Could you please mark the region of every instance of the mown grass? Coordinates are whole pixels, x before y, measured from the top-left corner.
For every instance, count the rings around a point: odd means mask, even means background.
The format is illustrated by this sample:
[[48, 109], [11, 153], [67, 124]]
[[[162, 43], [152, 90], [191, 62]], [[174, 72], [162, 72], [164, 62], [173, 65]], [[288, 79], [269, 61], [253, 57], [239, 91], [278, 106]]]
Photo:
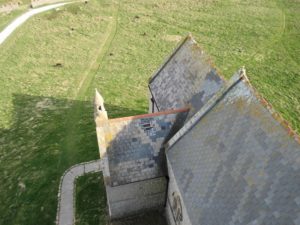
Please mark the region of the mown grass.
[[105, 225], [107, 222], [107, 210], [106, 201], [105, 190], [103, 183], [103, 179], [102, 175], [98, 173], [94, 173], [78, 178], [76, 184], [76, 197], [77, 195], [76, 202], [76, 225], [99, 224]]
[[0, 168], [1, 172], [0, 189], [0, 224], [54, 224], [56, 216], [57, 194], [60, 177], [67, 168], [77, 163], [98, 158], [93, 117], [92, 100], [86, 101], [78, 95], [78, 88], [82, 80], [82, 75], [91, 68], [90, 62], [97, 58], [96, 52], [103, 41], [114, 10], [114, 2], [104, 0], [99, 2], [94, 1], [87, 4], [80, 3], [68, 6], [58, 11], [50, 11], [32, 18], [16, 31], [0, 48], [0, 105]]
[[[192, 32], [196, 39], [211, 57], [222, 73], [228, 78], [240, 67], [245, 65], [251, 82], [258, 90], [292, 125], [299, 133], [300, 129], [300, 96], [299, 35], [300, 7], [298, 1], [268, 0], [255, 1], [245, 0], [208, 0], [204, 1], [180, 0], [140, 0], [120, 0], [120, 4], [116, 1], [91, 1], [87, 4], [75, 4], [59, 11], [53, 11], [34, 17], [14, 33], [0, 48], [0, 137], [0, 168], [2, 172], [0, 183], [0, 224], [54, 224], [56, 211], [58, 183], [63, 171], [73, 164], [98, 158], [92, 113], [92, 101], [94, 88], [98, 87], [105, 98], [107, 111], [110, 117], [139, 114], [147, 111], [147, 80], [175, 46], [180, 37], [184, 37], [188, 32]], [[103, 190], [93, 182], [89, 185], [89, 181], [97, 178], [84, 178], [77, 186], [81, 190], [77, 197], [82, 200], [83, 188], [88, 189], [85, 198], [89, 203], [93, 195], [104, 195]], [[80, 224], [96, 223], [100, 218], [94, 220], [95, 212], [100, 212], [102, 206], [96, 205], [94, 210], [79, 210]]]

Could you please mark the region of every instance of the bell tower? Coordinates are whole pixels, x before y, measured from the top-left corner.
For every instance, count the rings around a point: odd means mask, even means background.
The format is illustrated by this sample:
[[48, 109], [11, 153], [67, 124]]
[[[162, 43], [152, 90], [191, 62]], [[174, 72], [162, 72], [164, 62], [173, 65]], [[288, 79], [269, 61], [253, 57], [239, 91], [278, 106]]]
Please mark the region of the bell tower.
[[99, 93], [97, 89], [95, 89], [94, 107], [94, 119], [97, 125], [103, 123], [105, 123], [108, 119], [107, 112], [104, 106], [104, 100], [100, 93]]

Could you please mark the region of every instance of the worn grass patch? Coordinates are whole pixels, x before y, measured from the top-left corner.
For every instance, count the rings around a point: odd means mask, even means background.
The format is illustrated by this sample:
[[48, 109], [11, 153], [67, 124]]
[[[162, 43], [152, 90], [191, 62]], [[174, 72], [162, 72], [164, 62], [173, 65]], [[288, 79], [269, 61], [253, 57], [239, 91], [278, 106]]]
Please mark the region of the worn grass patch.
[[[0, 215], [0, 224], [54, 224], [56, 213], [58, 184], [60, 177], [67, 168], [74, 164], [98, 158], [97, 147], [92, 114], [92, 102], [94, 87], [99, 88], [106, 101], [106, 107], [110, 117], [140, 114], [147, 111], [147, 80], [174, 47], [179, 38], [191, 32], [228, 79], [240, 67], [245, 65], [251, 82], [258, 90], [292, 125], [299, 133], [300, 129], [300, 82], [299, 33], [300, 9], [298, 1], [268, 0], [257, 1], [243, 0], [213, 0], [201, 1], [183, 0], [179, 1], [169, 0], [143, 0], [139, 1], [129, 0], [112, 1], [104, 0], [92, 0], [87, 4], [79, 3], [33, 17], [17, 30], [0, 48]], [[97, 210], [79, 210], [77, 217], [80, 221], [97, 222], [97, 218], [88, 220], [103, 209], [99, 204]], [[91, 192], [98, 196], [102, 196], [104, 191], [92, 183], [87, 195]], [[83, 196], [83, 187], [93, 180], [87, 179], [77, 185]]]
[[[27, 8], [26, 6], [22, 6], [20, 7], [16, 10], [13, 11], [7, 14], [1, 13], [0, 14], [0, 34], [4, 28], [11, 22], [16, 18], [25, 12], [26, 12]], [[1, 2], [0, 4], [1, 6]]]
[[6, 0], [0, 0], [0, 5], [5, 4], [7, 4], [13, 2], [21, 2], [21, 4], [25, 4], [29, 5], [31, 1], [32, 0], [24, 0], [20, 1]]

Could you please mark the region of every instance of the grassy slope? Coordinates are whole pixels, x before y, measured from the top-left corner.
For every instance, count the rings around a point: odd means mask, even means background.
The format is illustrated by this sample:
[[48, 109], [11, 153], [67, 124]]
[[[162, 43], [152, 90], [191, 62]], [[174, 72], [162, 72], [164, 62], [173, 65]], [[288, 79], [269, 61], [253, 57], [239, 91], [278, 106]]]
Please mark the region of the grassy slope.
[[[82, 75], [97, 63], [98, 56], [101, 52], [99, 43], [105, 42], [110, 28], [113, 13], [116, 9], [114, 2], [102, 0], [98, 2], [93, 1], [86, 5], [81, 3], [69, 6], [61, 11], [53, 11], [34, 17], [15, 32], [13, 36], [0, 47], [0, 97], [0, 127], [0, 168], [1, 172], [0, 193], [0, 224], [53, 224], [55, 220], [57, 201], [57, 192], [60, 177], [65, 170], [73, 164], [98, 158], [92, 113], [92, 106], [91, 99], [83, 101], [84, 91], [79, 95], [78, 85], [85, 80]], [[55, 67], [56, 63], [61, 63], [63, 67]], [[92, 66], [89, 62], [95, 62]]]
[[[131, 0], [122, 0], [118, 11], [118, 5], [114, 2], [103, 0], [99, 3], [92, 1], [86, 5], [75, 5], [58, 12], [49, 12], [33, 18], [16, 32], [0, 49], [0, 125], [2, 129], [0, 136], [0, 168], [2, 172], [0, 186], [0, 224], [51, 224], [55, 220], [56, 206], [56, 196], [59, 179], [63, 171], [73, 164], [84, 161], [97, 158], [97, 151], [92, 114], [91, 101], [94, 87], [98, 87], [105, 98], [110, 117], [142, 113], [147, 111], [147, 79], [176, 44], [177, 36], [184, 36], [191, 31], [200, 44], [212, 57], [215, 63], [227, 78], [242, 65], [246, 66], [250, 79], [254, 85], [292, 124], [299, 132], [300, 128], [300, 114], [299, 35], [300, 7], [298, 1], [253, 1], [223, 0], [217, 1], [209, 0], [201, 2], [189, 0], [174, 1], [142, 0], [138, 2]], [[89, 216], [88, 210], [84, 210], [78, 217], [83, 225]], [[92, 182], [91, 193], [97, 193], [98, 187]], [[87, 202], [93, 201], [93, 194], [85, 197]], [[57, 63], [62, 63], [64, 67], [53, 67]], [[89, 188], [89, 184], [84, 184], [84, 188]], [[80, 197], [78, 204], [83, 204]], [[77, 188], [82, 189], [80, 182]], [[94, 216], [93, 209], [90, 215]]]

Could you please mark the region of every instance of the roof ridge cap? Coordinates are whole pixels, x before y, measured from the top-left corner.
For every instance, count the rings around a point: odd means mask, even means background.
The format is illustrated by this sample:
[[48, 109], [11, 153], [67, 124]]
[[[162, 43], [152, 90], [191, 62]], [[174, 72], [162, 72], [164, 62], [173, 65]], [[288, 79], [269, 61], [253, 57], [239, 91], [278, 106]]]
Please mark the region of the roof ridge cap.
[[300, 137], [298, 133], [292, 128], [288, 121], [284, 119], [280, 113], [275, 110], [271, 103], [268, 102], [253, 86], [248, 78], [245, 73], [242, 77], [242, 80], [247, 86], [263, 107], [270, 113], [274, 120], [278, 122], [285, 130], [288, 134], [290, 136], [298, 143], [300, 144]]
[[121, 117], [109, 119], [108, 122], [116, 122], [132, 120], [147, 118], [155, 117], [160, 116], [172, 114], [175, 114], [189, 111], [190, 109], [190, 107], [182, 107], [184, 108], [172, 109], [164, 111], [154, 112], [156, 113], [150, 113], [142, 114], [131, 116]]
[[239, 71], [234, 74], [228, 82], [225, 82], [225, 85], [217, 92], [214, 95], [198, 112], [194, 114], [182, 128], [165, 144], [166, 150], [167, 150], [171, 147], [183, 136], [200, 120], [222, 99], [225, 94], [241, 80], [245, 78], [246, 76], [245, 68], [241, 68]]

